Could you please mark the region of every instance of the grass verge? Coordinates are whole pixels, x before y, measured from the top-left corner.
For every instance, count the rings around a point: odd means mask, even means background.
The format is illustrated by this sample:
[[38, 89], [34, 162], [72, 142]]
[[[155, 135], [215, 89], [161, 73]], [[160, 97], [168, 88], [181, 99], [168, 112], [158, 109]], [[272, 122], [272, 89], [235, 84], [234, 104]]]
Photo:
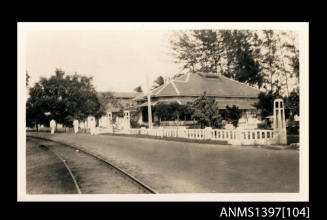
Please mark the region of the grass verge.
[[175, 137], [164, 137], [147, 135], [137, 134], [124, 134], [110, 133], [106, 133], [104, 134], [100, 134], [102, 135], [121, 136], [131, 137], [140, 138], [145, 138], [161, 140], [172, 141], [182, 142], [189, 143], [194, 143], [211, 144], [228, 145], [228, 143], [227, 141], [211, 140], [206, 140], [190, 139]]

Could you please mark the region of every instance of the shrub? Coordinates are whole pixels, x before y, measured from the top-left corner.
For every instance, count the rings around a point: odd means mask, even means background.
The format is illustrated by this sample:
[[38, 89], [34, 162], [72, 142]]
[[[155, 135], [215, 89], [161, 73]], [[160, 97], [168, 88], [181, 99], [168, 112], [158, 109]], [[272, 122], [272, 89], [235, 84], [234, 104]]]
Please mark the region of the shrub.
[[226, 106], [226, 110], [224, 112], [224, 119], [228, 121], [228, 123], [234, 124], [232, 125], [235, 127], [237, 127], [239, 119], [241, 118], [241, 115], [242, 113], [237, 106], [233, 105], [232, 107]]

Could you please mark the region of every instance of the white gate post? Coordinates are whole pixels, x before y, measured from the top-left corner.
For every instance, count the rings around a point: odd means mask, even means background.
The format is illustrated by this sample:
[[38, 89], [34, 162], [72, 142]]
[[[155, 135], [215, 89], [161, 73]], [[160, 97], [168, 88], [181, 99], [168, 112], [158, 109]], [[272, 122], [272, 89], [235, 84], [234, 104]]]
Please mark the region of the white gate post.
[[211, 132], [212, 134], [212, 128], [210, 127], [205, 127], [204, 132], [205, 132], [205, 136], [204, 139], [206, 139], [210, 140], [212, 135]]
[[109, 131], [109, 132], [113, 132], [113, 123], [112, 112], [107, 112], [107, 117], [108, 123], [107, 121], [108, 125], [107, 123], [108, 127], [107, 127]]
[[242, 136], [241, 134], [242, 130], [240, 129], [235, 129], [233, 132], [233, 137], [227, 142], [233, 145], [242, 145]]
[[177, 130], [177, 136], [183, 138], [185, 138], [186, 128], [184, 127], [178, 127]]
[[124, 130], [130, 130], [130, 112], [126, 110], [124, 112]]
[[284, 103], [282, 99], [275, 99], [274, 102], [274, 120], [273, 124], [274, 134], [274, 139], [277, 145], [278, 144], [287, 144], [286, 126], [285, 117]]

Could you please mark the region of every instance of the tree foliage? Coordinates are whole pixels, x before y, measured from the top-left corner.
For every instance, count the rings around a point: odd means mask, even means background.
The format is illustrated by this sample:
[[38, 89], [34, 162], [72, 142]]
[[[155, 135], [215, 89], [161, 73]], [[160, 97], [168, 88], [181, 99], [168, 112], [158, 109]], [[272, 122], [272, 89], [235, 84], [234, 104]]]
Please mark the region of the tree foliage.
[[220, 128], [222, 124], [222, 116], [221, 116], [219, 111], [218, 104], [214, 98], [206, 96], [205, 92], [204, 94], [194, 100], [191, 105], [192, 111], [193, 109], [192, 119], [196, 120], [201, 126], [202, 128], [205, 127], [211, 127]]
[[287, 97], [285, 106], [289, 111], [289, 115], [291, 120], [294, 120], [294, 116], [297, 115], [299, 116], [300, 114], [299, 91], [300, 90], [296, 89], [292, 91], [288, 97]]
[[290, 64], [290, 68], [289, 73], [291, 78], [297, 78], [295, 79], [299, 80], [299, 72], [300, 68], [299, 61], [299, 50], [296, 46], [296, 36], [287, 34], [284, 32], [283, 31], [282, 35], [287, 37], [288, 40], [287, 41], [283, 43], [283, 48], [285, 48], [284, 56], [287, 58]]
[[140, 115], [139, 117], [141, 110], [140, 108], [137, 108], [136, 111], [131, 111], [130, 114], [130, 123], [132, 128], [139, 128], [142, 126], [139, 123]]
[[139, 86], [134, 89], [135, 92], [140, 92], [138, 93], [143, 92], [143, 90], [141, 86]]
[[158, 76], [160, 77], [157, 77], [153, 84], [153, 88], [152, 89], [156, 88], [164, 84], [164, 78], [162, 76]]
[[222, 30], [218, 31], [212, 30], [193, 30], [195, 31], [181, 32], [177, 33], [174, 40], [173, 38], [170, 42], [177, 63], [183, 63], [183, 69], [194, 73], [197, 72], [205, 72], [220, 73], [237, 80], [251, 84], [251, 85], [256, 84], [260, 87], [262, 84], [262, 77], [259, 73], [260, 71], [260, 67], [256, 59], [258, 55], [258, 50], [254, 46], [256, 42], [257, 35], [247, 31], [230, 31]]
[[30, 75], [28, 73], [28, 71], [26, 71], [26, 87], [30, 86], [29, 85], [29, 83]]
[[159, 103], [154, 107], [153, 111], [155, 116], [157, 116], [159, 120], [159, 126], [161, 122], [163, 120], [169, 120], [170, 116], [171, 116], [170, 111], [170, 105], [168, 104], [163, 103]]
[[260, 92], [258, 96], [258, 102], [253, 105], [260, 111], [260, 113], [262, 118], [264, 118], [273, 114], [273, 103], [275, 99], [280, 97], [279, 94], [275, 93], [274, 93], [271, 91], [267, 92], [269, 93]]
[[159, 120], [159, 125], [162, 120], [166, 121], [175, 120], [179, 120], [180, 115], [182, 111], [182, 106], [177, 103], [167, 103], [159, 102], [154, 108], [154, 115], [156, 115], [157, 116]]
[[294, 37], [291, 32], [285, 32], [269, 30], [256, 31], [252, 30], [192, 30], [190, 31], [179, 31], [171, 38], [170, 43], [172, 54], [175, 58], [175, 62], [181, 64], [182, 69], [191, 73], [204, 72], [220, 73], [228, 77], [250, 85], [265, 89], [267, 91], [284, 93], [288, 96], [289, 90], [290, 78], [298, 77], [299, 64], [298, 59], [298, 52], [295, 42]]
[[256, 108], [260, 111], [262, 119], [263, 118], [273, 115], [273, 104], [275, 99], [277, 98], [281, 98], [284, 100], [285, 106], [284, 104], [285, 110], [285, 118], [287, 119], [294, 120], [294, 116], [300, 114], [299, 97], [299, 89], [297, 88], [292, 91], [288, 97], [283, 97], [277, 93], [274, 93], [270, 91], [266, 93], [262, 92], [260, 93], [258, 97], [258, 101], [255, 105]]
[[247, 83], [250, 85], [256, 85], [260, 88], [263, 84], [264, 81], [261, 73], [260, 75], [261, 67], [258, 61], [260, 54], [260, 49], [256, 46], [259, 44], [258, 35], [255, 33], [248, 31], [222, 31], [221, 37], [223, 40], [223, 45], [222, 45], [225, 56], [226, 62], [226, 69], [221, 72], [226, 76], [238, 80], [238, 81]]
[[242, 114], [241, 110], [236, 106], [234, 105], [231, 107], [230, 108], [227, 104], [225, 111], [224, 109], [223, 114], [224, 119], [228, 121], [229, 123], [233, 124], [234, 127], [237, 127], [239, 119], [241, 118]]
[[49, 117], [44, 113], [46, 113], [45, 106], [46, 108], [44, 101], [42, 100], [43, 94], [43, 90], [40, 84], [36, 82], [35, 86], [29, 89], [29, 93], [30, 95], [27, 101], [26, 106], [26, 126], [29, 127], [33, 127], [37, 125], [38, 124], [45, 124], [49, 123]]
[[27, 115], [27, 124], [41, 124], [50, 118], [56, 120], [57, 123], [61, 123], [65, 125], [70, 125], [74, 119], [82, 120], [86, 119], [89, 115], [94, 115], [97, 119], [104, 114], [104, 108], [99, 101], [92, 83], [92, 78], [76, 74], [72, 75], [65, 75], [64, 71], [57, 69], [54, 75], [49, 78], [41, 78], [40, 81], [36, 83], [34, 87], [30, 88], [30, 96], [27, 102], [27, 107], [26, 111]]
[[120, 109], [121, 112], [123, 112], [123, 109], [124, 107], [119, 100], [115, 97], [114, 96], [112, 92], [107, 92], [99, 94], [99, 98], [98, 96], [99, 101], [105, 110], [108, 106], [110, 108]]

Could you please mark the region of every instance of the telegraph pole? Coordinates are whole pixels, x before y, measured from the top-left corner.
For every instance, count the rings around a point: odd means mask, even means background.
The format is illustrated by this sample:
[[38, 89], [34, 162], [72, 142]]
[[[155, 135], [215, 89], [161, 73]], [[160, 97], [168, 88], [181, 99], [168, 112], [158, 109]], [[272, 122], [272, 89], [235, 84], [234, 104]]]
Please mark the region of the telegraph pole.
[[148, 73], [147, 75], [147, 79], [146, 77], [147, 85], [147, 94], [148, 110], [148, 117], [149, 129], [152, 129], [152, 116], [151, 101], [151, 94], [150, 94], [151, 92], [149, 86]]

